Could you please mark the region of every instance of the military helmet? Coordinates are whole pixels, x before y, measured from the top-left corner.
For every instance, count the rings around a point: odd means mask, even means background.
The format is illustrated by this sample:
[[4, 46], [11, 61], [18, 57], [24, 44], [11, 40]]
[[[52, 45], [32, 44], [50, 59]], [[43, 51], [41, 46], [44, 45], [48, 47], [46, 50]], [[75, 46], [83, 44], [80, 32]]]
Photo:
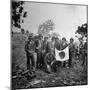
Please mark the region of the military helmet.
[[29, 40], [33, 38], [33, 33], [31, 33], [28, 38]]
[[55, 40], [55, 36], [54, 37], [53, 35], [52, 40]]
[[47, 35], [45, 38], [44, 36], [44, 39], [48, 39]]
[[72, 38], [70, 38], [70, 42], [71, 40], [74, 41], [74, 39]]
[[42, 34], [39, 34], [38, 36], [39, 38], [43, 38]]
[[62, 40], [66, 41], [66, 38], [64, 37], [63, 36]]

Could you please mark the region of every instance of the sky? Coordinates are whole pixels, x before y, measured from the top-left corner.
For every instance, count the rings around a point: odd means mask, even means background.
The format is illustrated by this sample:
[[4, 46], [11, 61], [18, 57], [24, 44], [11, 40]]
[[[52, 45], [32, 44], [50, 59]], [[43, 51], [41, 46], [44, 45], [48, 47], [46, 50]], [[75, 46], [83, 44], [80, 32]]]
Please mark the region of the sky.
[[26, 12], [27, 10], [27, 17], [25, 19], [23, 24], [21, 24], [22, 28], [26, 29], [24, 30], [29, 30], [30, 32], [37, 33], [39, 24], [41, 24], [47, 20], [50, 19], [55, 23], [55, 29], [52, 31], [59, 33], [61, 37], [66, 37], [68, 40], [71, 36], [72, 37], [76, 36], [74, 35], [76, 30], [77, 30], [77, 27], [85, 23], [87, 23], [87, 6], [80, 5], [76, 5], [62, 4], [57, 4], [45, 3], [29, 2], [25, 2], [24, 9]]

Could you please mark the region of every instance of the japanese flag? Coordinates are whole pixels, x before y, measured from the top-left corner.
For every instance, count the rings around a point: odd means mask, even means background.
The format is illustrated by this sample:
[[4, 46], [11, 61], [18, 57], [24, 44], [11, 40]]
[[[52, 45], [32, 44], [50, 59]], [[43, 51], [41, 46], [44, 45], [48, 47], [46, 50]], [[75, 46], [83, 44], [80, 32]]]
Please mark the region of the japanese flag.
[[60, 51], [55, 48], [55, 57], [57, 61], [67, 61], [69, 58], [69, 46], [67, 46], [64, 50], [60, 50]]

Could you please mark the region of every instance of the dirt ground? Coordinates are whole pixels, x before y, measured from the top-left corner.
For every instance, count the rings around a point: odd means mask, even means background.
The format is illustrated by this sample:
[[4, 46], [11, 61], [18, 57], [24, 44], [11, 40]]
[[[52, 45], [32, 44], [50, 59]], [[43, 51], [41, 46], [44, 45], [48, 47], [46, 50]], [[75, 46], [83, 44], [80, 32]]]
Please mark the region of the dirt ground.
[[73, 60], [73, 67], [71, 68], [65, 68], [59, 67], [57, 72], [56, 73], [52, 72], [53, 73], [47, 73], [41, 70], [37, 70], [35, 74], [31, 76], [28, 73], [26, 69], [26, 54], [24, 50], [25, 41], [27, 40], [27, 36], [26, 35], [18, 34], [14, 34], [11, 40], [12, 40], [12, 46], [11, 50], [12, 58], [11, 60], [12, 64], [12, 88], [13, 90], [21, 88], [41, 88], [50, 87], [65, 86], [81, 85], [87, 85], [87, 67], [86, 65], [82, 66], [81, 64], [82, 62], [81, 58], [78, 58], [77, 61], [74, 57]]

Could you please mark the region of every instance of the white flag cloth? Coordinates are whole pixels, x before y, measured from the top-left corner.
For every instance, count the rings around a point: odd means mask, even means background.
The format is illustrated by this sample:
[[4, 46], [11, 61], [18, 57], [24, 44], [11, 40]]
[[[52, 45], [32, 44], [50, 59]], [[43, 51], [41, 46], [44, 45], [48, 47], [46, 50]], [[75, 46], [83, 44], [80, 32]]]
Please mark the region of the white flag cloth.
[[60, 50], [60, 51], [55, 48], [55, 57], [57, 61], [67, 61], [69, 58], [69, 46], [67, 46], [64, 50]]

